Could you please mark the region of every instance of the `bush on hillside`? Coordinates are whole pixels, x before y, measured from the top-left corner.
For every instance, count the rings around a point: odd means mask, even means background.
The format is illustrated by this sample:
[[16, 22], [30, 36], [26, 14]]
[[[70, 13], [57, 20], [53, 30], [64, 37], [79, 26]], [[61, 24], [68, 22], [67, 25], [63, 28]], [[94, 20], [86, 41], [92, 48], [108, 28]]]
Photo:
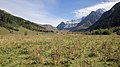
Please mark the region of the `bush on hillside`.
[[120, 30], [119, 30], [116, 32], [118, 36], [119, 34], [120, 36]]
[[94, 35], [110, 35], [112, 33], [111, 30], [107, 29], [100, 29], [96, 30], [93, 30], [92, 33]]
[[106, 35], [110, 35], [111, 33], [112, 32], [108, 29], [104, 29], [106, 30], [103, 30], [101, 34]]
[[97, 35], [101, 34], [100, 30], [96, 30], [92, 31], [92, 33], [93, 35]]
[[117, 28], [113, 28], [113, 32], [116, 32], [120, 30], [120, 27], [115, 27]]

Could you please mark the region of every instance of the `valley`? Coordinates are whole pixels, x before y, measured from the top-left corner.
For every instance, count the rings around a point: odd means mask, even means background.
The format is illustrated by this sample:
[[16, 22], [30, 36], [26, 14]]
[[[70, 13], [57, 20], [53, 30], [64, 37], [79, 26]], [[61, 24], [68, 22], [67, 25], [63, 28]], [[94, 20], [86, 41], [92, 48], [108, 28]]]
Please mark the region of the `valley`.
[[[71, 3], [70, 4], [69, 6], [65, 6], [63, 7], [68, 9], [58, 10], [57, 8], [61, 9], [60, 6], [54, 5], [49, 5], [45, 9], [45, 3], [49, 4], [48, 0], [35, 0], [34, 2], [30, 0], [30, 2], [26, 1], [25, 2], [14, 0], [10, 0], [13, 1], [11, 5], [17, 4], [13, 2], [16, 2], [21, 5], [18, 5], [15, 7], [22, 6], [24, 3], [25, 7], [29, 7], [29, 9], [27, 8], [27, 12], [25, 12], [26, 8], [22, 7], [22, 9], [17, 9], [12, 7], [14, 10], [9, 13], [9, 9], [2, 10], [1, 7], [3, 4], [0, 7], [0, 67], [120, 67], [120, 2], [117, 1], [119, 0], [100, 1], [96, 1], [97, 3], [100, 2], [100, 3], [96, 5], [95, 2], [93, 6], [89, 6], [85, 8], [83, 8], [82, 9], [83, 5], [80, 10], [74, 10], [74, 13], [69, 10], [75, 9], [77, 9], [72, 7], [73, 6], [76, 6], [70, 2], [71, 1], [67, 2], [63, 0], [61, 7], [67, 3]], [[73, 13], [77, 14], [75, 15], [74, 19], [64, 20], [66, 17], [73, 18], [73, 17], [68, 16], [73, 14]], [[52, 4], [56, 3], [58, 1], [51, 0]], [[3, 1], [2, 3], [10, 3], [12, 2], [7, 1]], [[112, 6], [113, 7], [108, 9], [108, 7], [112, 5]], [[20, 14], [21, 14], [21, 17], [15, 15]], [[105, 6], [107, 5], [107, 8], [106, 7], [100, 7], [104, 5]], [[63, 20], [61, 16], [65, 15]], [[49, 7], [49, 6], [54, 6], [53, 8]], [[76, 0], [75, 4], [78, 5]], [[29, 20], [25, 19], [29, 17]], [[79, 14], [79, 18], [77, 17]], [[54, 24], [52, 27], [52, 23]], [[28, 2], [29, 4], [26, 5]], [[58, 14], [55, 16], [53, 15]], [[71, 8], [70, 6], [72, 4]], [[51, 12], [54, 11], [56, 12]], [[33, 22], [31, 21], [34, 20]]]

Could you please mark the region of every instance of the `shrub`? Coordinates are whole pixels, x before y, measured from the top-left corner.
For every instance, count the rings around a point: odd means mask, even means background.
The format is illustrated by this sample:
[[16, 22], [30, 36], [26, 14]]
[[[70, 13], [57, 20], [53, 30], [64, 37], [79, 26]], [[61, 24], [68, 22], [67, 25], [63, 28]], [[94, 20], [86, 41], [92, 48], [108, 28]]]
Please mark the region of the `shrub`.
[[93, 35], [97, 35], [101, 34], [100, 30], [96, 30], [92, 31], [92, 33]]
[[112, 33], [111, 30], [107, 29], [101, 29], [97, 30], [93, 30], [92, 33], [94, 35], [110, 35]]
[[110, 35], [111, 33], [111, 31], [107, 29], [106, 29], [102, 31], [101, 34], [106, 35]]
[[120, 27], [115, 27], [117, 28], [113, 28], [113, 32], [116, 32], [120, 30]]
[[117, 35], [120, 35], [120, 30], [118, 30], [117, 33]]
[[19, 31], [19, 29], [15, 27], [9, 26], [4, 28], [7, 28], [9, 30]]

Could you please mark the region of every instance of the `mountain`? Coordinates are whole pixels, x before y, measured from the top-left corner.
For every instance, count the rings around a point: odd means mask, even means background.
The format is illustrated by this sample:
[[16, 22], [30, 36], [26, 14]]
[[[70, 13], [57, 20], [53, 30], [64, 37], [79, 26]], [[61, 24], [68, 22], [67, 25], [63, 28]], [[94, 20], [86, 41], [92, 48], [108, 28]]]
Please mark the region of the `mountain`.
[[58, 30], [68, 30], [68, 31], [74, 27], [76, 27], [79, 22], [85, 18], [86, 17], [81, 17], [83, 18], [72, 20], [64, 22], [61, 22], [57, 27]]
[[105, 11], [105, 9], [98, 9], [97, 11], [93, 11], [86, 17], [79, 23], [78, 24], [75, 28], [71, 29], [71, 31], [79, 31], [77, 30], [81, 31], [84, 30], [95, 23], [101, 16]]
[[63, 22], [61, 22], [57, 27], [58, 30], [63, 30], [65, 26], [65, 23]]
[[52, 26], [53, 25], [41, 25], [46, 29], [52, 31], [57, 32], [59, 30], [57, 28]]
[[0, 27], [2, 27], [9, 30], [9, 31], [13, 30], [11, 31], [19, 31], [21, 28], [21, 26], [23, 30], [23, 28], [28, 29], [33, 31], [37, 31], [41, 32], [42, 30], [42, 32], [47, 30], [43, 27], [37, 24], [24, 19], [19, 17], [14, 16], [3, 10], [0, 10]]
[[61, 22], [57, 27], [58, 30], [68, 30], [68, 31], [72, 28], [76, 26], [77, 26], [78, 23], [70, 23], [66, 22], [68, 23], [64, 22]]
[[96, 29], [102, 29], [109, 28], [116, 27], [120, 26], [120, 2], [115, 5], [108, 11], [103, 14], [99, 20], [87, 29], [89, 31]]

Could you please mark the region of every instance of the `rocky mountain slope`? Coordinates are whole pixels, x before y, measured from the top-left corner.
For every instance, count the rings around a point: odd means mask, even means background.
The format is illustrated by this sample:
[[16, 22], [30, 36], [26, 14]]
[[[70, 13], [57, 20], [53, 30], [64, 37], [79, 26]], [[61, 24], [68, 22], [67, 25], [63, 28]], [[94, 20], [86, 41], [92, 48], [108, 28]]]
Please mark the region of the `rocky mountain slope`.
[[70, 30], [75, 27], [76, 27], [78, 23], [84, 19], [86, 17], [81, 17], [83, 18], [72, 20], [64, 22], [61, 22], [57, 27], [58, 30]]
[[96, 29], [104, 29], [109, 28], [116, 27], [120, 26], [120, 2], [115, 5], [108, 11], [103, 14], [99, 20], [87, 29], [89, 31]]
[[94, 24], [102, 15], [106, 10], [104, 9], [98, 9], [97, 11], [93, 11], [86, 17], [79, 23], [78, 24], [77, 26], [70, 30], [73, 31], [79, 31], [77, 30], [81, 31], [84, 30]]

